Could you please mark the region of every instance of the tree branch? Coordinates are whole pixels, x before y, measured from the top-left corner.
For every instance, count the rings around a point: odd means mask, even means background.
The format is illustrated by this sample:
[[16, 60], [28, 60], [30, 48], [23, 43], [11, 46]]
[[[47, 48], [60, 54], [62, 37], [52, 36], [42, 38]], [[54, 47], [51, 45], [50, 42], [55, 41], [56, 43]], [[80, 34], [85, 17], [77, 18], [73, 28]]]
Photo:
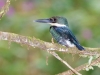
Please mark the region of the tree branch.
[[30, 38], [32, 37], [22, 36], [17, 34], [5, 32], [0, 31], [0, 40], [7, 40], [11, 42], [11, 41], [22, 44], [25, 44], [34, 48], [35, 47], [37, 47], [43, 50], [55, 51], [55, 50], [60, 52], [64, 52], [73, 54], [77, 54], [83, 57], [91, 56], [95, 56], [98, 55], [99, 57], [100, 54], [100, 50], [99, 52], [100, 48], [86, 48], [85, 46], [85, 51], [81, 51], [77, 50], [78, 49], [74, 47], [72, 48], [67, 48], [58, 44], [54, 44], [47, 42], [45, 42], [39, 39], [34, 38], [36, 37]]
[[[57, 45], [58, 44], [54, 45], [51, 43], [45, 42], [35, 38], [36, 37], [30, 38], [32, 37], [27, 37], [16, 34], [12, 33], [4, 32], [0, 32], [0, 40], [8, 40], [9, 42], [13, 42], [12, 41], [20, 44], [24, 44], [28, 46], [30, 46], [34, 48], [37, 47], [41, 49], [45, 50], [49, 53], [53, 55], [55, 57], [62, 62], [72, 70], [75, 74], [80, 75], [82, 75], [76, 71], [65, 61], [58, 56], [58, 54], [51, 50], [55, 50], [59, 47]], [[61, 48], [59, 48], [59, 49], [60, 49]]]
[[0, 12], [0, 18], [2, 18], [6, 13], [9, 9], [10, 1], [11, 0], [7, 0], [6, 3], [2, 8]]
[[[83, 57], [86, 56], [86, 57], [89, 56], [94, 56], [98, 55], [99, 57], [100, 53], [99, 48], [85, 48], [86, 50], [85, 51], [81, 51], [81, 52], [74, 47], [72, 48], [67, 48], [63, 46], [57, 45], [59, 44], [54, 44], [47, 42], [45, 42], [41, 40], [34, 38], [36, 37], [30, 38], [32, 37], [27, 37], [12, 33], [4, 32], [1, 31], [0, 34], [0, 40], [8, 40], [10, 42], [15, 42], [20, 44], [24, 44], [28, 46], [30, 46], [34, 48], [36, 47], [42, 49], [40, 50], [44, 50], [48, 52], [54, 56], [59, 60], [62, 62], [70, 68], [72, 71], [70, 71], [68, 72], [72, 72], [73, 71], [73, 72], [79, 75], [80, 75], [77, 71], [73, 70], [73, 68], [71, 66], [69, 67], [69, 66], [68, 63], [59, 57], [58, 54], [57, 54], [53, 51], [57, 51], [64, 52], [74, 54], [78, 54]], [[79, 69], [81, 70], [80, 66]], [[85, 66], [84, 64], [83, 66]]]

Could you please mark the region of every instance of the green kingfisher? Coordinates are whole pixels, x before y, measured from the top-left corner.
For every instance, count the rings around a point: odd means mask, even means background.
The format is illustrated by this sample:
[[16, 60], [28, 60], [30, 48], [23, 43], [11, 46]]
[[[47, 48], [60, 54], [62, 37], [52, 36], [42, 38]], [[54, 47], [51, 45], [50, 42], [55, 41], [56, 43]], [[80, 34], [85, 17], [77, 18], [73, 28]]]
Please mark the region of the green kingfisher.
[[48, 19], [41, 19], [35, 20], [35, 22], [46, 23], [51, 25], [50, 28], [50, 32], [52, 35], [52, 36], [58, 43], [67, 47], [72, 47], [76, 46], [79, 50], [84, 50], [84, 48], [80, 45], [78, 41], [72, 32], [69, 28], [68, 23], [66, 18], [62, 17], [61, 17], [56, 16], [52, 17]]

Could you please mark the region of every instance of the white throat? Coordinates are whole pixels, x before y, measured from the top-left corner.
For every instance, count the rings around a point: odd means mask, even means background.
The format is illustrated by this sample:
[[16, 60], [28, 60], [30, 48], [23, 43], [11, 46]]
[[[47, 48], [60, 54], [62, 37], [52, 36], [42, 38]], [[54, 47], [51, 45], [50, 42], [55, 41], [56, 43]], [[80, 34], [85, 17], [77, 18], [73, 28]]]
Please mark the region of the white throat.
[[48, 23], [52, 26], [62, 27], [66, 27], [67, 26], [63, 24], [53, 23]]

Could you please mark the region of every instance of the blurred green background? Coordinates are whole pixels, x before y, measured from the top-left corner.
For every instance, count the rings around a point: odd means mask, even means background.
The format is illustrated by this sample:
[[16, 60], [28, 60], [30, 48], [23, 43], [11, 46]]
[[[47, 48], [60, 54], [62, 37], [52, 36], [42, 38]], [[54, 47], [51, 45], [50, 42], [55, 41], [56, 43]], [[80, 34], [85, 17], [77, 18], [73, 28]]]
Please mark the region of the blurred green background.
[[[45, 24], [34, 23], [33, 20], [44, 18], [48, 18], [54, 16], [61, 16], [66, 17], [69, 23], [70, 27], [70, 28], [73, 32], [82, 45], [88, 47], [100, 47], [100, 0], [11, 0], [10, 8], [6, 15], [0, 20], [0, 31], [2, 31], [14, 33], [22, 35], [27, 36], [35, 37], [48, 42], [51, 42], [51, 38], [52, 38], [49, 32], [49, 25]], [[46, 52], [37, 48], [30, 48], [23, 45], [21, 45], [12, 42], [11, 44], [7, 41], [0, 41], [0, 75], [54, 75], [62, 72], [68, 70], [68, 68], [62, 63], [54, 57]], [[84, 63], [88, 62], [88, 58], [82, 58], [77, 55], [73, 55], [64, 53], [59, 53], [60, 56], [69, 63], [72, 67], [76, 67]], [[94, 67], [94, 70], [86, 71], [82, 71], [80, 72], [84, 75], [100, 75], [100, 70], [98, 67]], [[0, 0], [0, 9], [3, 7], [6, 2], [6, 0]], [[48, 56], [48, 66], [46, 63], [47, 59], [46, 59]]]

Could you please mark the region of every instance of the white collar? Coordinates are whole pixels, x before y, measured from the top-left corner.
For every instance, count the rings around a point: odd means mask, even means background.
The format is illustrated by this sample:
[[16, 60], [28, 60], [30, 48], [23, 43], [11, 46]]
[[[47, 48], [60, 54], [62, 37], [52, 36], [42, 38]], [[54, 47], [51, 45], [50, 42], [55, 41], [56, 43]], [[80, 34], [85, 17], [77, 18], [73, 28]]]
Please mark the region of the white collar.
[[67, 26], [63, 24], [53, 23], [48, 23], [52, 26], [62, 27], [66, 27]]

